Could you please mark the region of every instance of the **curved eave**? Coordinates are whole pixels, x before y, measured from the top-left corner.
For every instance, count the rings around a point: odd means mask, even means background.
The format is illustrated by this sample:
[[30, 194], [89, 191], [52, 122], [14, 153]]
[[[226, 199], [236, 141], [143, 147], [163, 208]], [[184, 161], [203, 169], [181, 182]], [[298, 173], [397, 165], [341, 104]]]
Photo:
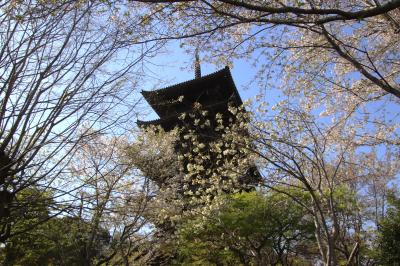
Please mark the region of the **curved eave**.
[[155, 125], [153, 126], [161, 125], [174, 121], [176, 121], [178, 119], [178, 115], [173, 115], [175, 116], [171, 116], [164, 118], [163, 118], [147, 121], [137, 120], [137, 124], [139, 127], [146, 126]]
[[139, 127], [152, 125], [161, 123], [161, 119], [157, 119], [148, 121], [139, 120], [138, 118], [137, 122], [136, 122]]

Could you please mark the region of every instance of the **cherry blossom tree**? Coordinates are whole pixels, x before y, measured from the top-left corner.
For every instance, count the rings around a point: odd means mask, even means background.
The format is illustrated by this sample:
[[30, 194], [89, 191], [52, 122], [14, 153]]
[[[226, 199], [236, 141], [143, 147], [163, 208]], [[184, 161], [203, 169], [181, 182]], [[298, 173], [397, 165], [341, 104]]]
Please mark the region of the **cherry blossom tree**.
[[90, 233], [85, 245], [86, 250], [92, 250], [98, 243], [97, 235], [103, 230], [107, 230], [111, 235], [110, 245], [104, 250], [101, 258], [96, 261], [91, 261], [89, 257], [85, 258], [88, 264], [101, 265], [108, 262], [112, 262], [116, 264], [125, 263], [139, 248], [147, 234], [140, 232], [148, 222], [144, 215], [148, 202], [150, 192], [145, 178], [134, 171], [131, 165], [126, 164], [123, 156], [128, 139], [97, 134], [90, 142], [80, 144], [80, 148], [69, 166], [71, 176], [67, 180], [74, 180], [73, 184], [67, 183], [63, 191], [70, 191], [67, 198], [72, 201], [71, 205], [76, 208], [70, 215], [76, 216], [87, 222]]
[[394, 111], [399, 105], [399, 45], [398, 38], [400, 15], [398, 0], [388, 1], [265, 1], [209, 0], [190, 1], [139, 0], [130, 2], [135, 7], [139, 6], [149, 10], [141, 23], [148, 29], [149, 33], [144, 41], [151, 42], [158, 39], [177, 40], [190, 52], [201, 47], [202, 60], [218, 64], [230, 64], [236, 59], [246, 59], [255, 66], [257, 73], [251, 85], [259, 87], [262, 100], [269, 103], [269, 90], [279, 90], [284, 96], [295, 97], [305, 110], [317, 112], [336, 123], [345, 123], [365, 135], [364, 141], [372, 145], [379, 144], [398, 145], [398, 136], [394, 139], [386, 135], [398, 130], [398, 113]]
[[[158, 202], [160, 226], [167, 220], [179, 225], [180, 221], [201, 215], [206, 219], [222, 206], [217, 197], [236, 190], [227, 190], [225, 186], [233, 188], [238, 180], [252, 165], [256, 165], [263, 178], [258, 186], [289, 198], [292, 202], [305, 210], [305, 214], [312, 218], [314, 225], [314, 233], [321, 260], [326, 265], [337, 265], [341, 260], [351, 265], [365, 262], [371, 259], [365, 251], [373, 248], [370, 240], [376, 236], [368, 230], [367, 224], [377, 226], [381, 209], [385, 209], [389, 182], [395, 179], [399, 172], [399, 166], [392, 156], [394, 150], [389, 146], [384, 155], [359, 144], [359, 136], [345, 126], [339, 127], [332, 127], [294, 104], [287, 102], [277, 106], [273, 112], [260, 107], [258, 113], [245, 112], [240, 108], [230, 108], [237, 121], [229, 125], [224, 124], [221, 115], [217, 115], [214, 122], [193, 117], [199, 128], [212, 124], [217, 126], [213, 129], [221, 132], [216, 139], [214, 134], [207, 136], [213, 139], [209, 148], [203, 151], [199, 146], [198, 135], [185, 129], [175, 129], [174, 133], [157, 130], [145, 132], [144, 139], [153, 139], [154, 135], [162, 145], [141, 146], [142, 154], [151, 155], [147, 163], [148, 167], [162, 173], [164, 167], [180, 161], [178, 155], [173, 152], [175, 145], [185, 145], [176, 135], [188, 139], [194, 147], [182, 155], [184, 168], [164, 168], [174, 171], [156, 194], [153, 198]], [[210, 167], [207, 156], [219, 159], [221, 164], [215, 163]], [[151, 168], [160, 158], [164, 162], [159, 167]], [[182, 196], [179, 192], [186, 180], [187, 185]], [[216, 174], [210, 176], [206, 170]], [[172, 136], [171, 141], [165, 141]], [[150, 149], [156, 152], [146, 152]]]
[[[0, 241], [5, 241], [9, 236], [14, 214], [18, 213], [19, 206], [15, 199], [17, 193], [32, 186], [38, 186], [46, 190], [53, 190], [51, 194], [60, 199], [65, 193], [57, 188], [58, 178], [63, 175], [65, 168], [77, 149], [78, 144], [88, 138], [93, 132], [111, 130], [123, 124], [135, 111], [136, 98], [130, 97], [136, 86], [143, 60], [149, 57], [160, 47], [161, 43], [157, 42], [150, 45], [139, 45], [135, 42], [138, 32], [125, 33], [123, 26], [115, 21], [114, 17], [121, 12], [119, 5], [109, 5], [105, 2], [65, 1], [60, 2], [34, 1], [8, 1], [0, 4], [0, 77], [0, 234]], [[138, 21], [125, 16], [128, 26], [133, 27]], [[61, 204], [54, 212], [59, 212], [69, 207]]]

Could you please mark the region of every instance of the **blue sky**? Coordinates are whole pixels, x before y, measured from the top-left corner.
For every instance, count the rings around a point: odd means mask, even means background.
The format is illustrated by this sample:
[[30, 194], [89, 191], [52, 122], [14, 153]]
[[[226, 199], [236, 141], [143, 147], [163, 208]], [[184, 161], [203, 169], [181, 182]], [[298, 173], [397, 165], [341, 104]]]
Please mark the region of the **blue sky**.
[[[179, 47], [178, 43], [168, 45], [168, 50], [161, 53], [154, 58], [151, 64], [148, 65], [148, 70], [146, 74], [149, 75], [141, 86], [141, 90], [151, 90], [158, 89], [186, 81], [194, 78], [194, 71], [193, 67], [194, 59], [194, 55], [190, 55], [185, 53], [184, 49]], [[249, 62], [245, 60], [235, 60], [232, 65], [231, 72], [237, 88], [241, 96], [242, 100], [253, 98], [259, 93], [260, 89], [255, 82], [251, 83], [258, 70]], [[201, 71], [203, 76], [219, 70], [224, 66], [217, 66], [207, 63], [201, 62]], [[146, 116], [140, 118], [144, 120], [149, 120], [156, 119], [157, 115], [153, 112], [147, 103], [144, 103], [144, 106], [150, 113]], [[272, 105], [279, 101], [277, 94], [277, 92], [270, 91], [268, 97], [268, 102]]]

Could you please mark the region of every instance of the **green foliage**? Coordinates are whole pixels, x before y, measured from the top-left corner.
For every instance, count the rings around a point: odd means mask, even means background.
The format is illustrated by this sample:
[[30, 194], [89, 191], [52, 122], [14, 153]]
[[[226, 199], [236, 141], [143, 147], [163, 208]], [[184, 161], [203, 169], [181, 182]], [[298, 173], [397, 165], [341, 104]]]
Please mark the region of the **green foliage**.
[[189, 238], [185, 244], [179, 248], [179, 255], [178, 260], [174, 262], [177, 265], [199, 265], [242, 265], [237, 257], [235, 253], [227, 248], [225, 249], [218, 245], [213, 244], [212, 241], [202, 242], [197, 240], [193, 238]]
[[393, 194], [391, 194], [388, 199], [391, 206], [388, 210], [385, 218], [381, 222], [379, 229], [380, 234], [378, 239], [379, 249], [378, 255], [380, 263], [383, 265], [400, 265], [400, 199]]
[[[27, 232], [10, 238], [1, 253], [3, 265], [84, 265], [86, 261], [92, 259], [99, 254], [101, 246], [86, 251], [86, 243], [90, 231], [88, 225], [81, 220], [76, 218], [66, 217], [61, 218], [54, 218], [42, 224]], [[104, 241], [108, 236], [104, 233]]]
[[237, 194], [226, 196], [223, 200], [222, 206], [218, 210], [212, 211], [208, 217], [199, 216], [183, 224], [178, 231], [178, 261], [186, 265], [215, 265], [268, 264], [286, 264], [290, 261], [301, 261], [301, 258], [294, 258], [295, 250], [307, 242], [312, 245], [310, 241], [313, 237], [313, 225], [305, 214], [303, 209], [281, 194], [271, 193], [263, 194], [255, 192], [243, 192]]
[[109, 235], [107, 231], [103, 230], [95, 236], [97, 241], [95, 248], [87, 248], [86, 244], [91, 233], [91, 225], [79, 218], [71, 217], [57, 217], [51, 218], [48, 208], [52, 203], [48, 195], [35, 188], [31, 188], [21, 192], [16, 199], [25, 204], [23, 217], [13, 226], [12, 235], [0, 250], [0, 262], [4, 265], [73, 265], [88, 265], [95, 257], [99, 256], [102, 249], [109, 240]]

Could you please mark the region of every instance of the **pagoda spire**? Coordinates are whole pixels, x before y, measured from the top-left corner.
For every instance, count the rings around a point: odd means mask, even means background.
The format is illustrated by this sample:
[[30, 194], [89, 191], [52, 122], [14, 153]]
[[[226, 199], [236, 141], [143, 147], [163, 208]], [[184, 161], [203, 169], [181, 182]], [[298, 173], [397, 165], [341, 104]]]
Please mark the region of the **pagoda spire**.
[[199, 55], [199, 50], [200, 49], [196, 48], [195, 53], [195, 78], [197, 79], [201, 77], [201, 69]]

